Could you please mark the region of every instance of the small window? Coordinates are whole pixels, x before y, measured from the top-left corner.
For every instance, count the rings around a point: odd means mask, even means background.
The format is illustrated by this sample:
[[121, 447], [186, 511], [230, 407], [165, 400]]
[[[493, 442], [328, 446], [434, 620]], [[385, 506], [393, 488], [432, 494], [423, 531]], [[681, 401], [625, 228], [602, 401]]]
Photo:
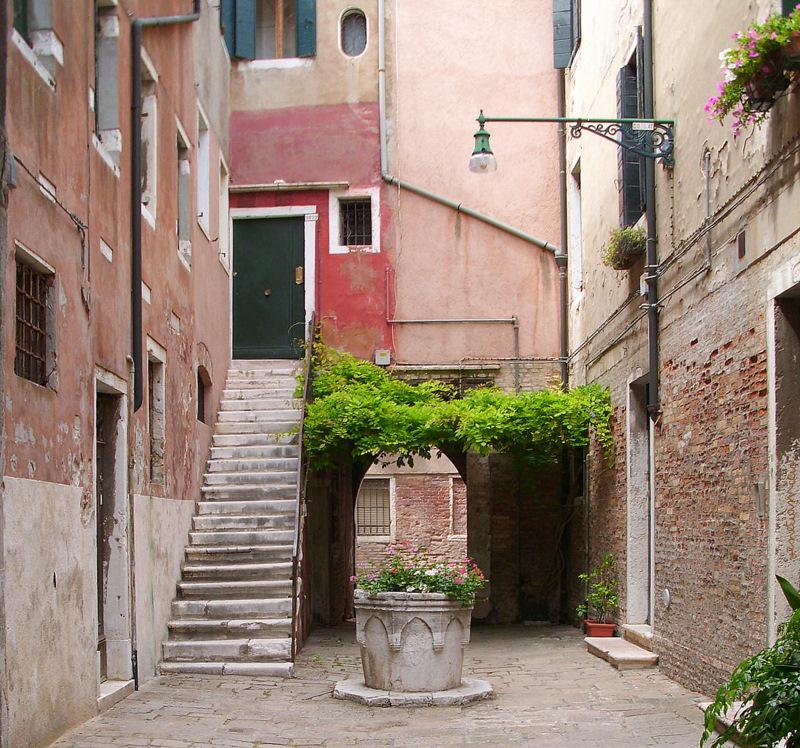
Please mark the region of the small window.
[[44, 272], [17, 258], [16, 263], [16, 346], [14, 370], [17, 375], [39, 385], [46, 386], [49, 378], [48, 363], [49, 340], [52, 336], [49, 302], [54, 277], [52, 273]]
[[95, 17], [95, 78], [94, 85], [95, 97], [95, 132], [116, 166], [120, 164], [121, 139], [119, 108], [118, 51], [119, 23], [115, 8], [102, 7], [101, 2], [97, 2]]
[[[631, 150], [618, 147], [620, 225], [626, 227], [636, 224], [645, 211], [644, 189], [645, 178], [643, 158]], [[642, 46], [638, 46], [636, 51], [626, 66], [619, 71], [617, 82], [617, 95], [618, 115], [622, 118], [634, 119], [642, 116], [642, 95], [643, 89], [639, 59]], [[629, 132], [623, 128], [620, 138], [631, 143]]]
[[358, 10], [352, 10], [344, 14], [341, 21], [341, 48], [344, 54], [350, 57], [356, 57], [360, 55], [365, 51], [367, 43], [367, 24], [366, 17], [362, 11]]
[[178, 250], [180, 255], [189, 266], [191, 264], [190, 203], [190, 158], [188, 145], [179, 131], [177, 138], [176, 150], [177, 154], [177, 173], [176, 188], [177, 201], [176, 232], [178, 240]]
[[271, 59], [290, 58], [296, 56], [296, 23], [295, 0], [258, 0], [256, 7], [255, 52], [256, 59]]
[[391, 532], [390, 479], [364, 478], [356, 500], [356, 531], [358, 536], [389, 536]]
[[197, 371], [197, 420], [206, 423], [207, 405], [207, 401], [210, 391], [211, 381], [207, 369], [203, 366], [198, 366]]
[[28, 12], [28, 0], [13, 0], [13, 28], [27, 41], [29, 41]]
[[141, 137], [141, 201], [151, 217], [155, 220], [156, 212], [156, 193], [157, 181], [156, 176], [157, 162], [157, 107], [156, 82], [149, 72], [143, 72], [142, 83]]
[[218, 254], [219, 260], [226, 270], [229, 268], [229, 199], [228, 195], [229, 179], [228, 172], [223, 162], [220, 160], [218, 195], [219, 204], [218, 207]]
[[165, 416], [165, 396], [164, 363], [151, 357], [148, 361], [148, 426], [150, 446], [150, 479], [152, 483], [163, 485], [164, 481], [165, 434], [166, 425]]
[[[782, 0], [782, 7], [783, 15], [787, 16], [791, 15], [797, 4], [797, 0]], [[15, 5], [16, 8], [16, 2]]]
[[197, 199], [197, 213], [198, 221], [206, 234], [208, 236], [210, 229], [209, 213], [210, 209], [210, 137], [208, 124], [202, 114], [198, 112], [198, 131], [196, 195]]
[[340, 201], [340, 245], [345, 246], [368, 246], [372, 244], [372, 229], [371, 198], [361, 198], [363, 199], [344, 200]]

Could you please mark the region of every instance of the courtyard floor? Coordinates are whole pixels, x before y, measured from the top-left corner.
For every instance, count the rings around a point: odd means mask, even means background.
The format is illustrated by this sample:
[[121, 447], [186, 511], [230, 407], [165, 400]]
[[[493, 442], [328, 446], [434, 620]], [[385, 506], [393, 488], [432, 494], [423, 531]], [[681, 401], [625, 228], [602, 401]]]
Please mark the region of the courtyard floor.
[[172, 676], [156, 678], [116, 706], [61, 738], [51, 748], [81, 748], [151, 746], [170, 748], [293, 746], [372, 746], [531, 745], [540, 748], [564, 748], [587, 744], [593, 748], [698, 747], [703, 718], [695, 703], [701, 699], [654, 670], [619, 672], [587, 653], [579, 631], [568, 627], [515, 626], [511, 627], [474, 627], [465, 663], [465, 674], [488, 680], [495, 686], [495, 699], [462, 707], [372, 708], [331, 698], [334, 683], [361, 671], [352, 627], [316, 631], [298, 659], [295, 679], [285, 681], [257, 678], [197, 676]]

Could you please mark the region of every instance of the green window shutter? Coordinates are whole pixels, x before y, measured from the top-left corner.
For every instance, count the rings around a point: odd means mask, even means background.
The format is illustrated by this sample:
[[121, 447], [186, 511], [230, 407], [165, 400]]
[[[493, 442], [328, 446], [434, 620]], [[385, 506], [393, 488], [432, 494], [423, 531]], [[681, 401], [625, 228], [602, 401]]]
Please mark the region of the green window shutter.
[[220, 7], [220, 25], [228, 52], [231, 57], [235, 57], [235, 0], [221, 0]]
[[296, 43], [298, 57], [313, 57], [316, 53], [316, 0], [296, 0]]
[[782, 0], [782, 10], [784, 16], [789, 16], [792, 12], [797, 4], [797, 0]]
[[[13, 27], [24, 39], [28, 40], [28, 15], [27, 0], [13, 0]], [[5, 12], [5, 5], [2, 11]]]
[[573, 0], [553, 0], [553, 35], [554, 65], [556, 69], [568, 68], [572, 55], [574, 45], [573, 32]]
[[235, 0], [235, 29], [234, 56], [241, 59], [255, 59], [255, 38], [256, 16], [256, 0]]
[[[644, 176], [643, 159], [633, 152], [618, 146], [618, 158], [620, 193], [620, 225], [624, 227], [634, 225], [644, 212], [643, 188], [644, 184]], [[640, 109], [640, 89], [637, 65], [633, 61], [620, 70], [617, 79], [617, 95], [618, 117], [633, 119], [641, 116]], [[624, 141], [629, 130], [623, 129], [620, 137]]]

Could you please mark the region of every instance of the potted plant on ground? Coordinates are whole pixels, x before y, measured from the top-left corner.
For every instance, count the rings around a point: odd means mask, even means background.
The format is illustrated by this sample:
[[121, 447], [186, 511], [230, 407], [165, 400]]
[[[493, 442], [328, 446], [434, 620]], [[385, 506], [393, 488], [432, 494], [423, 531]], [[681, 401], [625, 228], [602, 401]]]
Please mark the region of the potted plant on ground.
[[613, 555], [609, 553], [604, 556], [601, 563], [589, 572], [579, 575], [579, 579], [588, 584], [586, 601], [576, 608], [576, 614], [583, 620], [586, 634], [591, 637], [610, 637], [614, 635], [617, 626], [612, 619], [618, 605], [618, 589], [619, 583], [616, 575]]
[[365, 685], [369, 688], [387, 691], [414, 692], [435, 692], [458, 688], [462, 681], [463, 648], [469, 642], [471, 615], [476, 592], [485, 585], [484, 575], [470, 559], [446, 562], [436, 560], [407, 544], [399, 544], [388, 548], [382, 561], [363, 573], [351, 578], [355, 584], [356, 637], [360, 646]]
[[734, 44], [720, 53], [723, 80], [718, 83], [717, 94], [709, 98], [705, 108], [710, 120], [718, 120], [722, 123], [727, 115], [733, 115], [732, 132], [736, 138], [747, 126], [759, 126], [765, 121], [767, 113], [777, 99], [791, 84], [786, 72], [800, 69], [800, 4], [787, 16], [773, 14], [763, 23], [757, 23], [744, 30], [733, 35]]
[[603, 261], [605, 265], [616, 270], [629, 270], [634, 264], [637, 258], [645, 252], [647, 239], [646, 235], [643, 229], [639, 227], [624, 227], [612, 229], [608, 241], [603, 250]]
[[[716, 748], [735, 741], [754, 746], [783, 746], [793, 748], [800, 746], [800, 592], [784, 578], [777, 577], [793, 613], [787, 622], [781, 625], [778, 638], [774, 645], [745, 660], [736, 667], [729, 680], [719, 688], [715, 700], [707, 709], [705, 715], [705, 730], [700, 744], [704, 747], [712, 738], [711, 748]], [[729, 718], [730, 724], [725, 728], [722, 723]]]

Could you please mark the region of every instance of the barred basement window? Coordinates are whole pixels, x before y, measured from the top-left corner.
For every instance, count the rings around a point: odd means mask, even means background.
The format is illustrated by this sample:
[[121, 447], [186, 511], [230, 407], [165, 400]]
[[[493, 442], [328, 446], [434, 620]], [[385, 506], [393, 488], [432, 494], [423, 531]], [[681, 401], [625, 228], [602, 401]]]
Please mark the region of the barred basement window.
[[47, 362], [48, 336], [48, 299], [53, 279], [53, 274], [42, 272], [17, 259], [16, 264], [16, 350], [14, 370], [17, 375], [43, 386], [47, 384], [48, 377]]
[[340, 200], [340, 245], [345, 246], [368, 246], [372, 244], [371, 198], [360, 198], [362, 199]]
[[390, 485], [390, 479], [364, 478], [356, 500], [356, 532], [358, 536], [387, 536], [391, 534]]

